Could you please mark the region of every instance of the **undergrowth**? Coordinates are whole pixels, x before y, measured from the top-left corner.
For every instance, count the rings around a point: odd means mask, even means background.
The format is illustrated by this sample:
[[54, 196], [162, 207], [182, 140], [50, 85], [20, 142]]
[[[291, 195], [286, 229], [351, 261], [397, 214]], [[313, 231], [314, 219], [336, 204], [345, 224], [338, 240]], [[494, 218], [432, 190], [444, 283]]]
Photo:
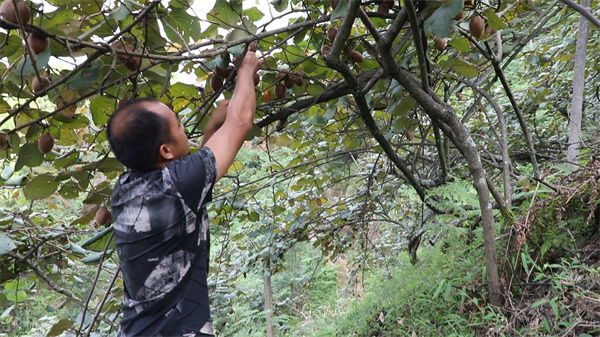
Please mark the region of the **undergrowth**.
[[464, 246], [455, 245], [444, 253], [438, 247], [427, 247], [420, 251], [420, 262], [416, 265], [410, 265], [407, 253], [399, 257], [403, 263], [390, 278], [374, 274], [365, 281], [365, 296], [336, 317], [322, 318], [322, 322], [312, 322], [321, 327], [314, 335], [323, 337], [336, 336], [544, 336], [597, 336], [600, 332], [600, 270], [598, 265], [587, 265], [575, 257], [565, 258], [559, 263], [548, 265], [531, 264], [533, 278], [530, 287], [520, 285], [511, 287], [504, 309], [494, 308], [486, 302], [487, 295], [485, 291], [483, 253]]

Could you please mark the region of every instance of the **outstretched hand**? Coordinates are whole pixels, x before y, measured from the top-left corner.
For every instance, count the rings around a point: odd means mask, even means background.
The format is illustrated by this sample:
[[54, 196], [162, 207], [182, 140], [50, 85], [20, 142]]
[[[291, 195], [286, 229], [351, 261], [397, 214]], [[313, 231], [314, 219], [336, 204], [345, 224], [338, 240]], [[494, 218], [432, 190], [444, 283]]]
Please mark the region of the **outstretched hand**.
[[264, 59], [259, 59], [253, 51], [248, 50], [244, 56], [244, 58], [241, 63], [238, 70], [238, 78], [240, 75], [242, 73], [252, 76], [256, 73], [263, 63]]

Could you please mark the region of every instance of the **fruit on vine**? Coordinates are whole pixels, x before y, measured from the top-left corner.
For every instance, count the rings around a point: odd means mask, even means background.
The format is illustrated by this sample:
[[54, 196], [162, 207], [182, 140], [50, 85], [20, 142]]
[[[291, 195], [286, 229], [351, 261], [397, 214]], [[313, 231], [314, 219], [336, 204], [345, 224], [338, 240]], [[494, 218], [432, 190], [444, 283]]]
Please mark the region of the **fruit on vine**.
[[284, 84], [287, 89], [292, 88], [294, 84], [294, 80], [291, 75], [289, 75], [284, 77]]
[[8, 149], [10, 146], [9, 136], [6, 132], [0, 131], [0, 151], [4, 151]]
[[267, 90], [263, 92], [262, 97], [263, 102], [270, 102], [271, 100], [271, 91], [269, 90]]
[[331, 46], [327, 45], [323, 45], [323, 47], [321, 49], [321, 54], [323, 55], [327, 54], [331, 50]]
[[439, 38], [441, 39], [436, 39], [434, 45], [437, 50], [442, 51], [446, 48], [446, 40], [443, 38]]
[[257, 86], [260, 82], [260, 77], [258, 73], [254, 73], [253, 78], [254, 85]]
[[44, 76], [37, 77], [37, 75], [33, 80], [32, 85], [34, 93], [38, 93], [42, 91], [50, 85], [50, 81], [48, 77]]
[[389, 13], [389, 9], [390, 9], [387, 3], [383, 2], [378, 5], [377, 10], [378, 13], [385, 14]]
[[464, 11], [461, 10], [453, 19], [457, 21], [461, 20], [464, 16]]
[[383, 0], [383, 2], [387, 4], [390, 9], [394, 7], [395, 1], [393, 0]]
[[[0, 6], [0, 14], [5, 21], [15, 24], [18, 24], [18, 20], [17, 16], [15, 12], [15, 6], [13, 0], [5, 0]], [[21, 1], [17, 1], [16, 7], [18, 15], [22, 24], [27, 24], [31, 17], [31, 10], [28, 5]]]
[[283, 81], [287, 77], [287, 73], [283, 71], [279, 71], [276, 76], [278, 81]]
[[485, 34], [488, 35], [492, 35], [497, 31], [495, 30], [488, 25], [486, 25], [485, 30]]
[[294, 82], [296, 86], [300, 86], [304, 85], [304, 80], [302, 75], [303, 75], [302, 71], [298, 70], [300, 71], [297, 71], [294, 80]]
[[101, 226], [105, 226], [109, 221], [112, 222], [112, 218], [111, 213], [106, 207], [99, 207], [97, 211], [95, 217], [95, 221], [97, 225]]
[[42, 37], [36, 34], [32, 33], [30, 33], [27, 39], [28, 47], [32, 50], [34, 54], [38, 54], [43, 52], [49, 47], [49, 43], [50, 41], [48, 37]]
[[39, 139], [38, 142], [38, 147], [39, 151], [45, 154], [51, 151], [54, 145], [54, 141], [53, 137], [49, 134], [42, 134]]
[[409, 130], [405, 132], [405, 135], [408, 141], [410, 141], [414, 139], [414, 132]]
[[479, 16], [478, 15], [474, 15], [471, 19], [469, 25], [469, 30], [472, 36], [476, 38], [480, 38], [483, 35], [485, 26], [483, 19]]
[[354, 62], [359, 63], [364, 61], [364, 57], [361, 53], [356, 50], [354, 50], [349, 53], [350, 58], [354, 61]]
[[210, 81], [210, 85], [214, 92], [217, 92], [222, 88], [223, 84], [223, 79], [220, 77], [216, 76], [212, 76]]
[[328, 29], [327, 33], [327, 37], [330, 42], [333, 42], [338, 32], [338, 28], [336, 27], [332, 27]]
[[215, 76], [222, 78], [227, 78], [225, 68], [217, 67], [215, 67], [214, 72]]
[[[137, 56], [134, 56], [126, 54], [117, 53], [116, 57], [120, 61], [130, 70], [133, 71], [139, 70], [138, 69], [141, 64], [141, 58]], [[120, 41], [116, 41], [111, 44], [111, 48], [124, 50], [127, 52], [132, 52], [133, 48], [127, 44]]]
[[284, 84], [280, 83], [277, 83], [275, 87], [275, 91], [277, 98], [281, 99], [282, 98], [285, 96], [286, 88]]
[[228, 78], [234, 70], [234, 66], [232, 65], [227, 66], [224, 70], [225, 77], [224, 75], [223, 78]]

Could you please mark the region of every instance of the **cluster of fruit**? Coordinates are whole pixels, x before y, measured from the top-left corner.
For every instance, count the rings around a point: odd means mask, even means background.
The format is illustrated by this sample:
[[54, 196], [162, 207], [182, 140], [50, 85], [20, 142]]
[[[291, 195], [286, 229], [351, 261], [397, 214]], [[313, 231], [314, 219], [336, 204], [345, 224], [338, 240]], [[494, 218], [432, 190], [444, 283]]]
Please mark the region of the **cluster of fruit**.
[[[364, 61], [364, 57], [359, 51], [355, 50], [346, 50], [346, 52], [349, 58], [353, 60], [354, 62], [359, 63]], [[336, 27], [330, 27], [327, 32], [327, 37], [330, 42], [333, 43], [338, 33], [339, 29]], [[331, 46], [326, 44], [321, 48], [321, 54], [323, 55], [327, 54], [331, 50]]]
[[[485, 25], [485, 22], [481, 16], [476, 13], [471, 16], [469, 23], [469, 31], [471, 35], [475, 38], [480, 38], [484, 35], [484, 31], [487, 35], [491, 35], [495, 31], [490, 27]], [[439, 38], [434, 41], [434, 46], [437, 50], [442, 51], [446, 48], [446, 40], [443, 38]], [[472, 8], [476, 5], [474, 0], [464, 1], [465, 7], [470, 7]], [[463, 19], [464, 15], [464, 11], [461, 10], [453, 19], [459, 21]]]
[[[210, 81], [210, 85], [214, 92], [218, 92], [222, 88], [224, 80], [228, 78], [235, 69], [233, 65], [229, 65], [225, 67], [215, 67], [213, 75]], [[256, 41], [253, 41], [248, 44], [248, 50], [254, 52], [258, 51], [258, 45]], [[253, 76], [254, 85], [257, 86], [260, 81], [260, 77], [258, 73], [255, 73]]]
[[[31, 18], [31, 9], [27, 4], [19, 0], [15, 1], [11, 0], [5, 0], [0, 6], [0, 15], [6, 24], [7, 23], [10, 25], [3, 25], [7, 28], [14, 28], [18, 29], [28, 24]], [[35, 30], [31, 30], [28, 34], [26, 41], [27, 46], [29, 51], [34, 54], [38, 54], [42, 53], [48, 49], [50, 41], [49, 37], [46, 36]], [[39, 75], [34, 78], [32, 84], [33, 91], [37, 94], [41, 92], [50, 85], [50, 81], [48, 77]]]

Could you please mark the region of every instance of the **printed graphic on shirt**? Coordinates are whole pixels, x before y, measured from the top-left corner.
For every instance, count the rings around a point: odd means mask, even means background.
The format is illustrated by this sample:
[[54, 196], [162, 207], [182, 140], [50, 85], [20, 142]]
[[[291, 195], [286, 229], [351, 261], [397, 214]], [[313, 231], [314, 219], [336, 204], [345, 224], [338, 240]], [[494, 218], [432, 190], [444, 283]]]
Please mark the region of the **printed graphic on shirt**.
[[[175, 316], [200, 317], [190, 331], [199, 331], [209, 316], [208, 297], [206, 283], [209, 231], [209, 221], [204, 201], [210, 200], [216, 169], [214, 157], [208, 148], [176, 161], [157, 171], [135, 177], [128, 173], [122, 175], [113, 191], [112, 204], [115, 237], [125, 288], [123, 304], [123, 316], [119, 336], [139, 335], [164, 336], [164, 326], [176, 326], [165, 322]], [[181, 312], [181, 308], [175, 310], [178, 314], [166, 315], [178, 307], [188, 283], [196, 286], [203, 283], [203, 288], [191, 291], [199, 294], [197, 304], [181, 306], [193, 312]], [[169, 334], [182, 335], [183, 331], [168, 330]], [[200, 283], [187, 281], [199, 278]]]

